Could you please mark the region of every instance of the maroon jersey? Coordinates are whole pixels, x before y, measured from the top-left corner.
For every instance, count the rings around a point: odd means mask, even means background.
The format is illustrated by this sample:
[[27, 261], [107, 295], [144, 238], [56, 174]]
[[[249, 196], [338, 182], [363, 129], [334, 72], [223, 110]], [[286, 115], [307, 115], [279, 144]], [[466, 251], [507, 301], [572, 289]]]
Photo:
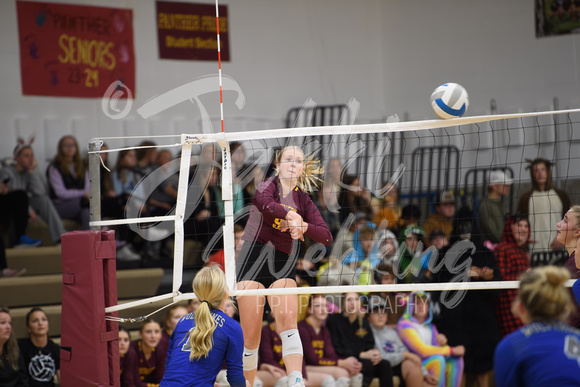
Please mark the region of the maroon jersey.
[[128, 351], [125, 355], [120, 355], [120, 367], [121, 387], [142, 387], [147, 385], [140, 380], [137, 354], [134, 348], [130, 347]]
[[293, 240], [288, 232], [280, 232], [280, 223], [285, 219], [288, 211], [296, 211], [309, 226], [305, 234], [315, 242], [330, 245], [333, 239], [330, 230], [322, 218], [317, 207], [306, 193], [297, 187], [285, 198], [281, 197], [282, 187], [279, 179], [277, 176], [260, 183], [255, 193], [250, 214], [242, 239], [246, 241], [256, 241], [263, 244], [272, 243], [275, 249], [290, 255], [293, 247]]
[[325, 325], [321, 325], [319, 333], [316, 332], [306, 319], [298, 322], [298, 328], [303, 347], [304, 357], [304, 362], [306, 365], [317, 366], [335, 366], [340, 358], [336, 353], [332, 344], [330, 332]]
[[137, 355], [139, 373], [141, 381], [149, 385], [159, 385], [165, 372], [165, 366], [167, 354], [167, 347], [163, 345], [162, 340], [153, 350], [149, 359], [146, 359], [142, 348], [142, 344], [141, 340], [131, 342], [131, 348], [136, 351]]

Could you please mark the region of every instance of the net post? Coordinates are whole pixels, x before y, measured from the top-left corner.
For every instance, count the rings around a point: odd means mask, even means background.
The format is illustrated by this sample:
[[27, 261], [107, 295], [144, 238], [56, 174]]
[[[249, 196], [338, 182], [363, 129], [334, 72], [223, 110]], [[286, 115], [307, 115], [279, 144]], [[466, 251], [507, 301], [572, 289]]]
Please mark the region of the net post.
[[[103, 141], [98, 139], [91, 139], [88, 145], [89, 155], [88, 153], [89, 169], [89, 176], [90, 188], [89, 193], [90, 217], [90, 221], [101, 221], [101, 204], [100, 181], [100, 155], [97, 153], [91, 153], [100, 151]], [[100, 230], [101, 226], [92, 226], [92, 230]]]
[[231, 159], [231, 155], [229, 143], [222, 134], [216, 139], [222, 151], [222, 199], [224, 202], [225, 222], [223, 228], [224, 260], [224, 269], [229, 291], [231, 292], [235, 290], [235, 251], [234, 228], [233, 197], [233, 169]]
[[174, 223], [175, 227], [174, 240], [174, 269], [172, 291], [175, 292], [180, 290], [183, 278], [184, 233], [184, 220], [186, 205], [189, 180], [190, 163], [192, 147], [193, 143], [200, 143], [199, 139], [195, 137], [182, 134], [181, 140], [182, 148], [181, 156], [177, 199], [175, 211], [175, 219]]

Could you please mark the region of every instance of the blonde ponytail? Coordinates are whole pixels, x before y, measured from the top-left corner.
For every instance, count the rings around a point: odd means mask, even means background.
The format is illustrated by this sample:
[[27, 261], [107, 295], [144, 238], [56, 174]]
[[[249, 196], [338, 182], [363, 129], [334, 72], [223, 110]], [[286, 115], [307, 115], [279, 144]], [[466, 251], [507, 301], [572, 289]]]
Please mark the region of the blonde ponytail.
[[570, 277], [568, 270], [554, 266], [545, 266], [527, 272], [523, 274], [520, 280], [520, 285], [518, 295], [520, 301], [527, 310], [532, 321], [564, 320], [572, 310], [572, 306], [569, 291], [563, 286]]
[[227, 285], [223, 271], [217, 266], [208, 266], [200, 270], [194, 279], [192, 286], [195, 294], [201, 302], [195, 313], [195, 327], [191, 332], [189, 336], [189, 341], [191, 348], [190, 361], [197, 360], [207, 356], [212, 348], [213, 342], [213, 334], [216, 328], [216, 324], [211, 313], [211, 309], [215, 309], [219, 307], [222, 302], [227, 296]]

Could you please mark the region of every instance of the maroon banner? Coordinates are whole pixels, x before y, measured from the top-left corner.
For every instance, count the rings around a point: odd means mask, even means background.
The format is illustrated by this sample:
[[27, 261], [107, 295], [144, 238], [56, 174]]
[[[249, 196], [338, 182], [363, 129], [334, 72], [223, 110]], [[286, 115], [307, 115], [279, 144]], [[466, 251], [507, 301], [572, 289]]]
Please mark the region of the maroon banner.
[[[124, 84], [135, 96], [135, 62], [133, 42], [132, 10], [127, 9], [17, 1], [22, 90], [24, 95], [76, 97], [102, 97], [111, 84], [115, 84], [118, 90]], [[125, 92], [122, 98], [128, 98]]]
[[[216, 13], [215, 5], [205, 4], [173, 2], [157, 1], [156, 5], [159, 54], [160, 58], [165, 59], [205, 60], [218, 61], [218, 53]], [[227, 5], [219, 5], [219, 14], [220, 52], [222, 61], [230, 61]]]

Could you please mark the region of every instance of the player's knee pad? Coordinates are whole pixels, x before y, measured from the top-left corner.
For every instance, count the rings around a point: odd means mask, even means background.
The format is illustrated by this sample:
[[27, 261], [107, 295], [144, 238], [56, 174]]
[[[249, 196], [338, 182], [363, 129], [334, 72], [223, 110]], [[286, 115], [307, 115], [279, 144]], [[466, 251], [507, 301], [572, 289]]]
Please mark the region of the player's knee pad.
[[282, 344], [282, 356], [285, 357], [289, 355], [295, 354], [299, 354], [303, 357], [303, 349], [299, 333], [297, 329], [290, 329], [280, 333]]
[[244, 346], [243, 355], [243, 371], [251, 371], [257, 369], [258, 363], [258, 353], [259, 347], [254, 349], [249, 349], [245, 347]]

